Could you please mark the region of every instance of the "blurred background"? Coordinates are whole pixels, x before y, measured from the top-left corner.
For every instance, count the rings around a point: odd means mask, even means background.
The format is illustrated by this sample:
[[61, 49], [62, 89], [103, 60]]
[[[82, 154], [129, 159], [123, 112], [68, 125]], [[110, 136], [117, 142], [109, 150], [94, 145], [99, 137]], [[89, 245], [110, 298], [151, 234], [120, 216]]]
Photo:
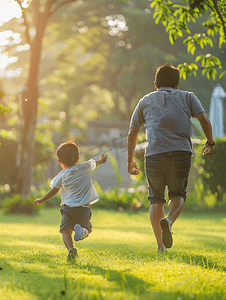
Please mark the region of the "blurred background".
[[[126, 138], [132, 113], [141, 96], [154, 91], [154, 78], [156, 70], [160, 65], [170, 61], [174, 66], [192, 59], [182, 40], [178, 39], [174, 45], [170, 44], [168, 35], [163, 24], [154, 24], [153, 11], [150, 7], [151, 1], [144, 0], [140, 1], [83, 0], [71, 1], [13, 1], [8, 3], [0, 0], [0, 104], [10, 107], [9, 113], [0, 115], [0, 187], [2, 194], [2, 199], [9, 195], [18, 194], [24, 199], [29, 196], [43, 194], [48, 188], [48, 181], [55, 176], [60, 169], [55, 156], [55, 150], [63, 141], [72, 140], [80, 147], [80, 161], [97, 157], [102, 152], [110, 152], [108, 163], [102, 169], [98, 169], [94, 176], [101, 190], [105, 191], [113, 187], [130, 189], [132, 185], [145, 184], [144, 175], [132, 179], [126, 171]], [[200, 100], [208, 115], [209, 113], [211, 96], [217, 83], [226, 89], [225, 78], [215, 81], [201, 76], [201, 72], [180, 82], [180, 89], [193, 91]], [[194, 145], [198, 147], [203, 136], [198, 125], [194, 123], [193, 128]], [[197, 176], [201, 169], [200, 164], [195, 163], [197, 167], [190, 179], [189, 191], [193, 192]], [[143, 146], [137, 148], [137, 156], [142, 169], [143, 161]], [[202, 31], [202, 19], [191, 26], [191, 31]], [[145, 133], [141, 132], [138, 143], [145, 142]], [[220, 54], [225, 60], [226, 53], [222, 50]], [[222, 101], [222, 110], [226, 104]], [[215, 50], [219, 51], [217, 45]]]

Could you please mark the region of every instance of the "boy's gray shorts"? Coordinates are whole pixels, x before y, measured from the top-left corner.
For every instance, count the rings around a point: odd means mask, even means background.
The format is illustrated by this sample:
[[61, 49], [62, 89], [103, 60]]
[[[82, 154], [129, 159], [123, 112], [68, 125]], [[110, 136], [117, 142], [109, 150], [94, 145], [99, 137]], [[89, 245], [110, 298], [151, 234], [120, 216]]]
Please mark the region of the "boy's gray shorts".
[[92, 230], [92, 225], [90, 221], [91, 220], [92, 212], [90, 207], [88, 206], [74, 207], [68, 207], [70, 206], [63, 205], [60, 210], [62, 217], [60, 228], [60, 232], [62, 232], [62, 229], [73, 228], [77, 224], [81, 225], [81, 227], [86, 228], [89, 232], [89, 234]]

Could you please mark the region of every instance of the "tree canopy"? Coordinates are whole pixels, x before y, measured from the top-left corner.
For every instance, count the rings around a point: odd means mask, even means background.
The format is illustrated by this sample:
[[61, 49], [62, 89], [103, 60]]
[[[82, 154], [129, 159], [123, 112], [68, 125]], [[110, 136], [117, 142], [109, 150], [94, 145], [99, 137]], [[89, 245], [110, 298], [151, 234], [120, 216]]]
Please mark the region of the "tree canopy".
[[[154, 0], [151, 4], [151, 6], [154, 10], [154, 18], [157, 25], [160, 21], [164, 25], [169, 36], [169, 40], [171, 44], [174, 44], [178, 37], [183, 38], [183, 42], [187, 47], [187, 52], [195, 56], [192, 62], [184, 62], [178, 65], [181, 72], [181, 76], [185, 79], [192, 74], [196, 75], [197, 69], [202, 69], [202, 75], [206, 75], [208, 79], [212, 77], [215, 81], [217, 74], [221, 79], [226, 73], [225, 67], [226, 65], [226, 29], [225, 25], [226, 21], [226, 1], [224, 0], [219, 1], [215, 0], [196, 0], [172, 2], [169, 0]], [[195, 32], [196, 28], [192, 27], [192, 23], [196, 23], [198, 19], [202, 21], [202, 31]]]
[[[226, 65], [226, 10], [226, 0], [180, 0], [176, 1], [164, 0], [153, 0], [150, 6], [154, 11], [153, 17], [156, 24], [162, 23], [168, 34], [170, 43], [174, 45], [178, 38], [178, 37], [183, 38], [183, 42], [187, 47], [187, 52], [195, 57], [189, 61], [184, 61], [177, 66], [181, 70], [180, 75], [184, 80], [188, 76], [197, 75], [197, 70], [202, 69], [202, 75], [206, 75], [208, 79], [212, 78], [214, 81], [218, 75], [220, 80], [226, 73], [225, 67]], [[192, 26], [201, 21], [202, 31], [195, 32], [200, 29], [200, 26]], [[129, 0], [119, 0], [125, 2]]]
[[[153, 89], [154, 74], [158, 66], [176, 57], [168, 49], [162, 46], [164, 38], [161, 33], [157, 30], [148, 33], [149, 39], [147, 39], [147, 33], [150, 28], [150, 24], [155, 25], [146, 1], [142, 1], [131, 7], [124, 3], [112, 1], [86, 1], [74, 10], [65, 10], [63, 15], [59, 15], [55, 24], [49, 27], [49, 32], [54, 33], [56, 40], [61, 42], [62, 49], [57, 52], [58, 69], [45, 80], [45, 84], [55, 84], [60, 90], [64, 96], [60, 104], [66, 116], [71, 115], [75, 118], [77, 113], [80, 117], [83, 107], [83, 120], [87, 120], [92, 115], [94, 119], [129, 120], [132, 112], [139, 98]], [[63, 31], [59, 23], [67, 25]], [[57, 97], [53, 91], [52, 96], [48, 93], [49, 98]], [[158, 32], [161, 38], [155, 39]]]

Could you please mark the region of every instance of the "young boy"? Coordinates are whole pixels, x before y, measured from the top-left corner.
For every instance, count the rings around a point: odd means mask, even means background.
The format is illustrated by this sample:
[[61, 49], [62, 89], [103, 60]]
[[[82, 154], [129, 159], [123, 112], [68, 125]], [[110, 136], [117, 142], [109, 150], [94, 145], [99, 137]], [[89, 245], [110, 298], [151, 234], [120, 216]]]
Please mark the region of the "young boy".
[[88, 236], [92, 229], [92, 225], [90, 221], [92, 213], [91, 210], [90, 205], [98, 201], [99, 199], [91, 178], [92, 172], [98, 165], [106, 162], [107, 157], [108, 156], [102, 153], [99, 160], [90, 159], [90, 160], [82, 163], [78, 163], [79, 159], [78, 146], [74, 143], [68, 142], [60, 145], [56, 152], [58, 160], [63, 170], [59, 172], [57, 176], [54, 177], [50, 183], [51, 189], [41, 198], [36, 199], [34, 202], [35, 207], [38, 203], [42, 203], [57, 194], [60, 189], [61, 191], [61, 209], [62, 219], [60, 227], [60, 231], [62, 234], [63, 240], [68, 252], [67, 260], [69, 261], [74, 259], [77, 254], [77, 249], [73, 247], [73, 243], [71, 235], [74, 229], [74, 240], [77, 241], [81, 240]]

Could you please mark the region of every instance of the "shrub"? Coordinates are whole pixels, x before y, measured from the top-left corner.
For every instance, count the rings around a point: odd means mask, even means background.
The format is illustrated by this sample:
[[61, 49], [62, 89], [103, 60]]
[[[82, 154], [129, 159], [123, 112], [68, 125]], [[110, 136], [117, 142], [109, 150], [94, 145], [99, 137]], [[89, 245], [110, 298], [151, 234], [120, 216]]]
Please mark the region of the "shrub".
[[[32, 195], [33, 199], [35, 199], [43, 197], [50, 189], [49, 185], [50, 181], [49, 179], [46, 183], [42, 185], [37, 188], [33, 186], [32, 189]], [[60, 205], [61, 200], [60, 193], [59, 191], [57, 194], [50, 199], [46, 201], [43, 203], [46, 209], [47, 208], [59, 207]], [[39, 203], [38, 207], [40, 205]]]
[[184, 208], [185, 210], [194, 211], [222, 211], [222, 210], [226, 209], [226, 194], [223, 195], [223, 199], [220, 201], [218, 201], [218, 196], [217, 192], [213, 193], [209, 190], [205, 190], [203, 183], [201, 178], [199, 178], [195, 184], [194, 186], [194, 190], [190, 195], [189, 193], [185, 202], [185, 206]]
[[108, 191], [103, 191], [97, 182], [95, 182], [95, 185], [100, 201], [94, 206], [102, 208], [112, 209], [123, 210], [121, 209], [132, 210], [145, 209], [149, 208], [150, 204], [147, 198], [147, 187], [143, 185], [136, 187], [136, 189], [132, 187], [127, 189], [125, 188], [118, 188], [112, 189]]
[[202, 146], [197, 149], [196, 157], [193, 166], [197, 168], [200, 176], [203, 182], [205, 190], [210, 190], [213, 194], [217, 193], [218, 198], [217, 201], [221, 201], [223, 199], [223, 195], [226, 191], [226, 182], [225, 178], [226, 168], [226, 162], [225, 158], [226, 152], [226, 137], [220, 138], [215, 138], [216, 145], [215, 146], [213, 155], [209, 156], [202, 157]]
[[60, 193], [59, 193], [50, 199], [44, 202], [45, 208], [47, 208], [60, 207], [61, 198], [60, 197]]
[[20, 195], [16, 194], [15, 194], [11, 197], [6, 197], [4, 201], [1, 208], [4, 214], [17, 214], [19, 213], [33, 215], [37, 214], [41, 207], [40, 204], [36, 206], [34, 206], [34, 199], [35, 201], [36, 197], [32, 196], [25, 198], [27, 199], [22, 199]]

